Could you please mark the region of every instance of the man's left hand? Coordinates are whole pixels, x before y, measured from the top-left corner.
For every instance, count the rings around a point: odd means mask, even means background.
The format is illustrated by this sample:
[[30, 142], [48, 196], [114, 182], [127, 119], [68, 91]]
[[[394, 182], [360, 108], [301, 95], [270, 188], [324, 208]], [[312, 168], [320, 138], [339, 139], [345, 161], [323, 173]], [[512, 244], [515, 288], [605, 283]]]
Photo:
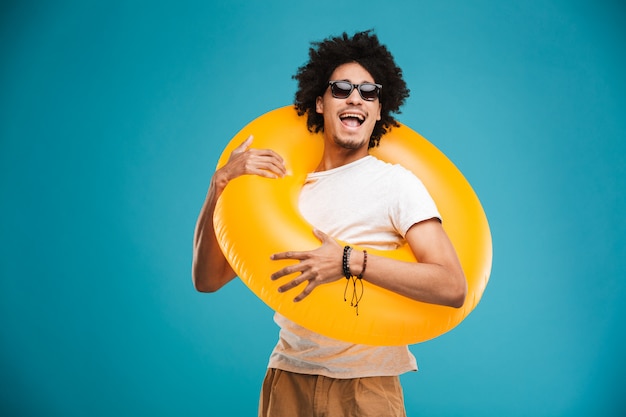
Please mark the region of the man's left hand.
[[292, 259], [299, 260], [299, 262], [288, 266], [272, 274], [271, 279], [276, 280], [288, 275], [296, 273], [301, 273], [287, 283], [278, 288], [278, 292], [284, 292], [296, 287], [308, 280], [306, 288], [294, 299], [294, 303], [300, 301], [310, 294], [314, 288], [319, 285], [332, 282], [343, 278], [342, 259], [343, 253], [343, 249], [333, 238], [314, 228], [313, 233], [322, 242], [321, 246], [314, 250], [308, 251], [290, 251], [275, 254], [271, 256], [271, 260], [285, 260]]

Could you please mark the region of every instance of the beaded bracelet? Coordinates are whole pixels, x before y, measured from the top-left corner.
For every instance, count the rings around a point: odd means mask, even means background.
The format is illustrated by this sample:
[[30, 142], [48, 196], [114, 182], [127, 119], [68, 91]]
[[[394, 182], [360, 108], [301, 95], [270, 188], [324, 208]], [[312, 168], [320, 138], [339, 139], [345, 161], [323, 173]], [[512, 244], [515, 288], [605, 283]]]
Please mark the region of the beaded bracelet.
[[[345, 245], [343, 253], [343, 272], [346, 279], [346, 286], [344, 290], [344, 301], [347, 301], [347, 291], [349, 282], [352, 281], [353, 289], [350, 305], [354, 307], [358, 317], [358, 306], [363, 294], [363, 285], [362, 278], [366, 268], [367, 260], [367, 253], [364, 249], [364, 257], [363, 266], [361, 272], [358, 276], [353, 275], [350, 269], [349, 261], [352, 250], [352, 247]], [[357, 294], [357, 280], [360, 285], [360, 294]]]
[[352, 275], [350, 269], [349, 265], [350, 255], [353, 247], [345, 245], [343, 253], [343, 270], [344, 276], [346, 279], [350, 279]]
[[363, 250], [364, 256], [363, 262], [362, 269], [360, 273], [357, 277], [358, 279], [362, 279], [366, 269], [367, 263], [367, 251], [365, 250]]

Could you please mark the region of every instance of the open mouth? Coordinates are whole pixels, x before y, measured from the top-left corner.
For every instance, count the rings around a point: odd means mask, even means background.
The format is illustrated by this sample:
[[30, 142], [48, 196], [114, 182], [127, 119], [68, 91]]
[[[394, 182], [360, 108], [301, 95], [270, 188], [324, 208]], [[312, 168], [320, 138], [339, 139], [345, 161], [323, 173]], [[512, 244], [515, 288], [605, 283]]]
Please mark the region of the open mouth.
[[348, 127], [357, 127], [361, 126], [364, 122], [365, 121], [365, 117], [361, 114], [357, 113], [343, 113], [338, 116], [343, 124]]

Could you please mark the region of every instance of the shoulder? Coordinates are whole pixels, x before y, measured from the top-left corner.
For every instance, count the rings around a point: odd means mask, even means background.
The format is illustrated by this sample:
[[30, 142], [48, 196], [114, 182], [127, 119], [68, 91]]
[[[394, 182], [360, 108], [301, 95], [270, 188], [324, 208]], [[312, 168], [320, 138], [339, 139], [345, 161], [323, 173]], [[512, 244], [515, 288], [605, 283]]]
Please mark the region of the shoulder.
[[364, 164], [366, 169], [381, 178], [385, 178], [390, 181], [397, 182], [403, 182], [419, 184], [421, 185], [421, 180], [410, 170], [399, 164], [393, 164], [382, 160], [370, 155], [366, 164]]

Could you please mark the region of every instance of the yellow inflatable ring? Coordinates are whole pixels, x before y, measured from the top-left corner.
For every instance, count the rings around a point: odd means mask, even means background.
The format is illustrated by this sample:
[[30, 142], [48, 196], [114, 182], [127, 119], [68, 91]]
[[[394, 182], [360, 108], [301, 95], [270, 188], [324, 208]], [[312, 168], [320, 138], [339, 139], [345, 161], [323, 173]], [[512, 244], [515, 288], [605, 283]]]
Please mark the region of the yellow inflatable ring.
[[[489, 279], [492, 259], [492, 244], [488, 223], [480, 202], [466, 179], [447, 157], [420, 135], [404, 125], [394, 128], [383, 137], [378, 148], [371, 151], [373, 155], [388, 162], [401, 164], [419, 177], [432, 195], [443, 218], [443, 225], [457, 252], [468, 282], [468, 292], [464, 306], [458, 309], [414, 301], [366, 282], [363, 297], [359, 304], [359, 315], [343, 298], [345, 279], [320, 286], [301, 302], [292, 302], [303, 286], [280, 294], [277, 289], [285, 280], [271, 281], [270, 275], [284, 266], [284, 261], [270, 261], [270, 254], [292, 250], [309, 250], [319, 247], [320, 241], [312, 234], [312, 226], [303, 219], [297, 208], [298, 195], [307, 173], [313, 171], [321, 158], [322, 148], [321, 135], [312, 134], [307, 130], [305, 117], [299, 117], [290, 105], [260, 116], [241, 130], [226, 147], [218, 163], [218, 168], [226, 163], [232, 151], [250, 135], [254, 135], [253, 147], [273, 149], [284, 158], [289, 175], [281, 179], [268, 179], [256, 176], [243, 176], [231, 181], [219, 199], [214, 217], [217, 239], [226, 257], [237, 274], [250, 289], [271, 308], [300, 325], [329, 337], [350, 342], [374, 345], [402, 345], [418, 343], [437, 337], [458, 325], [478, 304]], [[367, 251], [402, 260], [415, 260], [407, 245], [396, 251]]]

